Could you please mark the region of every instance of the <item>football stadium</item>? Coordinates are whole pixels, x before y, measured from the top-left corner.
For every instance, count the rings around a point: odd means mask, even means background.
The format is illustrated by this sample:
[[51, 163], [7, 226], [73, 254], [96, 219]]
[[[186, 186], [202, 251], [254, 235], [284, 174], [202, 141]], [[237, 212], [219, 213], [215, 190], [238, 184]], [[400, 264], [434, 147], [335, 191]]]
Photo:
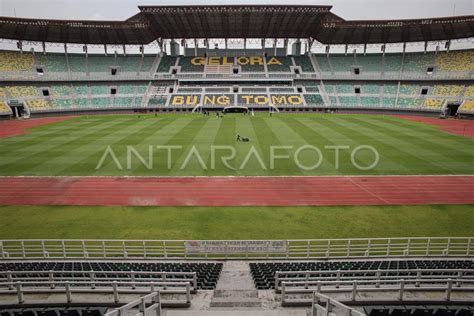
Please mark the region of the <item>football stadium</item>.
[[[397, 316], [401, 315], [462, 316], [474, 315], [474, 14], [471, 0], [429, 2], [417, 17], [417, 1], [386, 1], [364, 7], [364, 17], [352, 18], [342, 0], [329, 4], [179, 4], [139, 3], [123, 19], [94, 14], [80, 20], [74, 12], [80, 2], [56, 5], [63, 18], [57, 18], [54, 6], [42, 9], [33, 1], [7, 1], [0, 5], [0, 316], [124, 316], [128, 315], [199, 316], [307, 316], [338, 315]], [[118, 1], [106, 9], [112, 13], [126, 3]], [[403, 6], [403, 18], [390, 7]], [[443, 4], [443, 16], [434, 9]]]

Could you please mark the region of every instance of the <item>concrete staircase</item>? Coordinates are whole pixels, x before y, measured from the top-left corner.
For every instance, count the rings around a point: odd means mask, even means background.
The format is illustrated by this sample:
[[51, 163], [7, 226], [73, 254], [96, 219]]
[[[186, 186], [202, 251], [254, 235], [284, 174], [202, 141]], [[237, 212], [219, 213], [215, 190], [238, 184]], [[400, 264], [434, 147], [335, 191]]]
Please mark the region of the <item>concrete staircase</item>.
[[244, 262], [238, 262], [228, 261], [225, 262], [212, 300], [210, 306], [211, 308], [215, 307], [222, 308], [234, 308], [239, 307], [250, 308], [257, 308], [261, 307], [261, 303], [258, 297], [258, 292], [255, 288], [251, 275], [249, 265]]
[[[255, 288], [248, 263], [243, 261], [226, 261], [224, 265], [215, 290], [208, 293], [212, 296], [207, 298], [204, 292], [200, 298], [194, 298], [190, 309], [168, 309], [164, 311], [164, 316], [307, 316], [309, 309], [305, 308], [295, 309], [281, 308], [281, 302], [275, 301], [273, 297], [269, 297], [268, 291], [259, 291]], [[268, 299], [272, 300], [271, 304], [268, 304]], [[203, 302], [198, 301], [207, 301], [207, 304]]]

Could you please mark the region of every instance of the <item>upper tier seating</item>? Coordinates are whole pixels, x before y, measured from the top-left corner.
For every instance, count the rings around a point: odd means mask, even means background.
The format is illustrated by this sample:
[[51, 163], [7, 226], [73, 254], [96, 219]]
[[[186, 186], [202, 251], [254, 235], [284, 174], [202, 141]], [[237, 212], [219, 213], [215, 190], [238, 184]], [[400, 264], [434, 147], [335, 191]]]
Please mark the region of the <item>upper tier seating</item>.
[[30, 53], [11, 52], [9, 51], [0, 51], [0, 71], [32, 71], [35, 63], [33, 55]]
[[340, 55], [335, 55], [330, 57], [332, 66], [335, 73], [341, 72], [342, 73], [349, 73], [351, 72], [354, 65], [356, 65], [356, 62], [353, 55], [346, 55], [348, 56]]
[[[197, 276], [198, 289], [214, 289], [217, 283], [223, 264], [221, 263], [192, 263], [182, 262], [178, 263], [168, 262], [163, 263], [141, 262], [86, 262], [82, 261], [78, 262], [70, 262], [66, 261], [56, 262], [49, 262], [42, 261], [38, 262], [0, 262], [0, 271], [15, 271], [74, 271], [82, 274], [85, 271], [134, 271], [138, 272], [143, 271], [168, 272], [196, 272]], [[95, 277], [99, 278], [99, 274]], [[140, 275], [137, 272], [137, 277]]]
[[302, 56], [295, 56], [293, 57], [294, 61], [297, 66], [301, 66], [302, 72], [315, 72], [315, 70], [313, 66], [309, 57], [310, 56], [304, 55]]
[[66, 57], [64, 54], [49, 54], [45, 55], [41, 54], [38, 61], [39, 65], [43, 66], [45, 67], [44, 71], [47, 72], [68, 72]]
[[432, 53], [410, 53], [405, 55], [404, 64], [404, 72], [417, 72], [426, 73], [428, 65], [429, 66], [433, 66], [435, 63], [435, 55]]
[[204, 72], [205, 65], [196, 65], [192, 63], [192, 59], [195, 57], [187, 57], [181, 56], [179, 59], [179, 66], [181, 66], [181, 72], [193, 72], [191, 73], [198, 72]]
[[380, 73], [382, 68], [382, 55], [378, 54], [375, 54], [371, 55], [357, 55], [356, 60], [356, 65], [359, 66], [362, 73], [367, 72], [375, 72]]
[[101, 56], [95, 55], [89, 55], [87, 59], [88, 67], [89, 72], [110, 72], [110, 67], [114, 65], [114, 58], [112, 57]]
[[[249, 263], [251, 271], [257, 289], [274, 289], [275, 281], [275, 273], [278, 271], [318, 271], [322, 270], [326, 271], [349, 270], [378, 270], [382, 270], [433, 269], [474, 269], [474, 260], [394, 260], [390, 261], [386, 261], [339, 261], [333, 262], [329, 261], [305, 262], [267, 262]], [[452, 275], [457, 275], [454, 271]]]
[[456, 72], [469, 71], [474, 71], [474, 50], [467, 50], [465, 51], [452, 51], [448, 53], [443, 52], [439, 53], [436, 57], [436, 62], [438, 66], [438, 71], [452, 71]]
[[74, 55], [69, 55], [68, 58], [70, 69], [73, 72], [86, 72], [86, 61], [83, 55], [80, 55], [76, 54]]
[[[270, 56], [266, 58], [268, 72], [290, 72], [290, 66], [294, 66], [292, 62], [291, 57], [284, 56], [280, 56], [270, 57]], [[276, 64], [273, 62], [277, 62], [277, 61], [281, 63], [282, 64]]]
[[139, 71], [140, 67], [141, 60], [141, 56], [117, 56], [116, 63], [116, 67], [120, 67], [120, 71], [125, 72], [135, 72]]
[[400, 72], [402, 64], [402, 55], [400, 54], [386, 54], [384, 60], [384, 72], [387, 73], [391, 73], [395, 72], [396, 73]]
[[169, 73], [170, 71], [170, 67], [174, 66], [176, 63], [177, 57], [170, 56], [166, 55], [165, 55], [161, 57], [159, 65], [157, 69], [157, 72], [160, 73]]
[[144, 56], [141, 71], [144, 72], [150, 72], [152, 69], [152, 67], [156, 57], [154, 56]]
[[329, 61], [326, 55], [317, 55], [315, 57], [317, 61], [321, 72], [331, 72], [331, 66]]

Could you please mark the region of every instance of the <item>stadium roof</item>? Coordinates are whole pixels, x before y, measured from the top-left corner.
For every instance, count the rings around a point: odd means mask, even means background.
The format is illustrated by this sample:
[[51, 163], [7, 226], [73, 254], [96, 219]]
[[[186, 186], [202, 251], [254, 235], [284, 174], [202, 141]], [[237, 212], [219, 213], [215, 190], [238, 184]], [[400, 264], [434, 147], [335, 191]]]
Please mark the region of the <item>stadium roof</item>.
[[401, 20], [367, 21], [348, 21], [330, 12], [332, 6], [258, 5], [232, 5], [227, 6], [139, 6], [140, 12], [125, 21], [98, 21], [46, 20], [0, 17], [0, 38], [30, 41], [92, 44], [147, 44], [159, 38], [169, 39], [218, 38], [312, 38], [324, 44], [355, 44], [386, 43], [445, 40], [474, 37], [474, 15], [460, 17]]

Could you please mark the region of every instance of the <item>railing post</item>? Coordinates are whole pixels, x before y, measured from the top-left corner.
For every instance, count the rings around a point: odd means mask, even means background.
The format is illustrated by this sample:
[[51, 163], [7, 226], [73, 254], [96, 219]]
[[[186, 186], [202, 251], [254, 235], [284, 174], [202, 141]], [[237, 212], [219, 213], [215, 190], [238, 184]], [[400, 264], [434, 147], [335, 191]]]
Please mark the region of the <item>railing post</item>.
[[285, 282], [282, 282], [281, 287], [281, 294], [282, 304], [285, 303], [285, 293], [286, 289]]
[[186, 302], [189, 304], [191, 301], [190, 286], [190, 284], [188, 283], [186, 283]]
[[400, 282], [399, 297], [399, 301], [403, 301], [404, 294], [404, 290], [405, 280], [402, 279]]
[[18, 302], [19, 304], [23, 304], [24, 302], [24, 296], [22, 290], [22, 286], [20, 282], [17, 282], [16, 285], [17, 294]]
[[5, 259], [5, 255], [4, 250], [3, 243], [4, 242], [0, 241], [0, 254], [2, 259]]
[[93, 270], [91, 270], [90, 273], [90, 284], [92, 289], [95, 289], [95, 274]]
[[356, 301], [357, 289], [357, 282], [356, 280], [354, 281], [353, 282], [352, 294], [351, 297], [352, 301]]
[[376, 277], [377, 281], [376, 284], [376, 288], [379, 288], [380, 287], [381, 271], [379, 268], [376, 273]]
[[448, 279], [447, 283], [446, 294], [446, 301], [450, 301], [451, 300], [452, 284], [452, 279]]
[[67, 280], [65, 283], [66, 296], [67, 302], [67, 303], [71, 303], [72, 299], [71, 301], [71, 295], [70, 284]]
[[113, 281], [113, 291], [114, 301], [115, 303], [119, 303], [120, 299], [119, 301], [119, 296], [117, 284], [117, 281]]
[[420, 285], [420, 281], [422, 273], [422, 270], [421, 269], [417, 269], [417, 282], [415, 284], [416, 287], [419, 287]]
[[21, 243], [21, 247], [22, 257], [25, 258], [26, 258], [26, 254], [24, 245], [24, 241], [22, 239]]
[[159, 290], [153, 298], [153, 303], [156, 303], [157, 305], [156, 311], [155, 309], [156, 315], [154, 316], [161, 316], [161, 302], [160, 293]]
[[145, 298], [141, 297], [140, 300], [139, 307], [138, 305], [139, 314], [141, 315], [145, 315], [146, 307], [146, 303]]
[[316, 305], [318, 304], [317, 299], [316, 292], [313, 292], [312, 302], [311, 315], [312, 316], [317, 316], [317, 310]]
[[306, 272], [305, 275], [305, 289], [308, 289], [309, 284], [308, 286], [308, 284], [310, 275], [309, 272]]
[[12, 273], [11, 271], [7, 271], [7, 281], [9, 284], [8, 288], [10, 289], [8, 290], [13, 290], [13, 278]]
[[340, 283], [339, 285], [339, 283], [341, 275], [341, 271], [339, 268], [337, 271], [337, 279], [336, 288], [339, 288]]
[[48, 273], [49, 276], [50, 288], [53, 289], [55, 288], [54, 279], [54, 273], [51, 269]]
[[193, 278], [193, 286], [194, 290], [197, 290], [198, 289], [197, 282], [197, 275], [194, 271]]
[[135, 279], [135, 273], [132, 269], [132, 271], [130, 271], [131, 280], [132, 284], [131, 283], [132, 289], [134, 289], [136, 288]]
[[456, 286], [459, 287], [461, 286], [462, 280], [461, 282], [464, 272], [462, 269], [459, 269], [457, 276], [457, 280], [458, 279], [456, 283]]

